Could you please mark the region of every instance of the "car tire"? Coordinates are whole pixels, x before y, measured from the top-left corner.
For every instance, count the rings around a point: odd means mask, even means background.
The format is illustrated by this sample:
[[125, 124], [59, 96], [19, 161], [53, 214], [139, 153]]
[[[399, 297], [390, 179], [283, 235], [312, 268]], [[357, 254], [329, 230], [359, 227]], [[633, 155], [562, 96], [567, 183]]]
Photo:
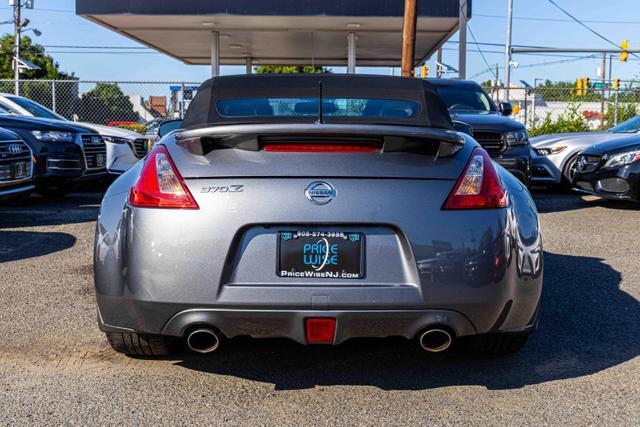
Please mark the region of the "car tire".
[[471, 353], [481, 355], [506, 355], [514, 353], [520, 350], [524, 345], [529, 337], [529, 333], [490, 333], [466, 337], [465, 340], [465, 350]]
[[573, 176], [571, 171], [575, 166], [577, 162], [578, 156], [577, 154], [567, 160], [563, 168], [562, 172], [561, 181], [561, 185], [564, 190], [569, 190], [573, 187], [572, 180]]
[[176, 348], [175, 340], [165, 336], [133, 333], [120, 333], [106, 332], [107, 340], [115, 352], [123, 353], [130, 356], [164, 356], [172, 354]]

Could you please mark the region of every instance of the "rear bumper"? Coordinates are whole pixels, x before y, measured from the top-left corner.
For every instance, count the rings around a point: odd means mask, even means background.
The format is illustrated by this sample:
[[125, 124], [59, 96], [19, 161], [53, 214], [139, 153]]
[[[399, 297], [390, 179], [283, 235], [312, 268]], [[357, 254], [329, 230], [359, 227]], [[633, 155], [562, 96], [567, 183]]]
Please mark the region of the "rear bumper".
[[[432, 310], [363, 310], [359, 311], [291, 310], [240, 310], [218, 309], [191, 309], [182, 311], [172, 316], [160, 331], [162, 335], [182, 337], [193, 325], [209, 325], [214, 327], [227, 337], [248, 336], [255, 338], [289, 338], [301, 344], [306, 344], [305, 329], [305, 318], [336, 318], [336, 330], [333, 341], [334, 346], [351, 338], [400, 336], [410, 340], [427, 327], [448, 326], [457, 337], [473, 335], [479, 333], [470, 320], [461, 313], [451, 310], [436, 309]], [[111, 332], [133, 332], [134, 330], [105, 324], [99, 312], [98, 319], [100, 330]], [[533, 330], [536, 325], [535, 315], [528, 324], [522, 327], [500, 330], [504, 332], [519, 332]]]

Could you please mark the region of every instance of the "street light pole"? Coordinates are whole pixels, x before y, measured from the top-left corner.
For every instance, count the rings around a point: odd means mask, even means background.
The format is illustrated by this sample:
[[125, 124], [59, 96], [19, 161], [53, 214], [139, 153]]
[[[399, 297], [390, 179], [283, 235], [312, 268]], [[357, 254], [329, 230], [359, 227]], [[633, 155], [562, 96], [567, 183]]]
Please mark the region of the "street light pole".
[[20, 87], [19, 62], [18, 60], [20, 56], [20, 44], [21, 22], [21, 0], [15, 0], [13, 5], [14, 9], [14, 40], [15, 44], [13, 61], [14, 67], [14, 82], [15, 86], [14, 91], [15, 95], [19, 95], [20, 91]]
[[402, 48], [401, 71], [401, 75], [404, 77], [412, 77], [413, 75], [415, 48], [416, 24], [417, 17], [416, 12], [416, 0], [405, 0], [403, 26], [403, 41]]
[[505, 47], [505, 82], [504, 101], [509, 103], [510, 77], [511, 55], [512, 32], [513, 4], [513, 0], [508, 0], [507, 21], [507, 29]]

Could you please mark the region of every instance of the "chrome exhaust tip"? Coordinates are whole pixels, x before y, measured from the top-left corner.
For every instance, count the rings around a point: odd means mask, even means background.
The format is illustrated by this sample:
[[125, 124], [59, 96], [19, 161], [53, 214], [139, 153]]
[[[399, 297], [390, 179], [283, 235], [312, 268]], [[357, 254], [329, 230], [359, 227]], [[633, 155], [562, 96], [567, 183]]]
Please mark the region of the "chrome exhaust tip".
[[220, 344], [220, 339], [217, 333], [210, 329], [202, 328], [198, 328], [189, 333], [186, 340], [188, 348], [193, 351], [199, 353], [210, 353], [217, 350]]
[[453, 341], [453, 337], [447, 330], [436, 328], [427, 330], [420, 335], [419, 340], [420, 345], [425, 351], [436, 353], [445, 351], [450, 347]]

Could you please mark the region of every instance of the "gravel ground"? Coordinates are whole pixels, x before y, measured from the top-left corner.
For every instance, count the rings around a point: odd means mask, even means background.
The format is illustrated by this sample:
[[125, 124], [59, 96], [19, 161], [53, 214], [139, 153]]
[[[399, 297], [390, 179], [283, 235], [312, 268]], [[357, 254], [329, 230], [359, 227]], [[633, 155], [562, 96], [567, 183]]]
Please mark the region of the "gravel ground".
[[233, 339], [217, 354], [207, 356], [179, 355], [168, 360], [130, 359], [111, 350], [97, 328], [92, 283], [92, 242], [100, 195], [96, 193], [77, 194], [52, 204], [33, 196], [25, 205], [0, 208], [0, 424], [238, 424], [287, 425], [370, 424], [511, 424], [581, 424], [638, 425], [640, 410], [640, 288], [639, 207], [544, 191], [535, 195], [542, 216], [545, 246], [545, 284], [539, 330], [519, 354], [501, 358], [476, 358], [457, 352], [430, 356], [403, 339], [355, 340], [334, 348], [306, 347], [284, 340]]

